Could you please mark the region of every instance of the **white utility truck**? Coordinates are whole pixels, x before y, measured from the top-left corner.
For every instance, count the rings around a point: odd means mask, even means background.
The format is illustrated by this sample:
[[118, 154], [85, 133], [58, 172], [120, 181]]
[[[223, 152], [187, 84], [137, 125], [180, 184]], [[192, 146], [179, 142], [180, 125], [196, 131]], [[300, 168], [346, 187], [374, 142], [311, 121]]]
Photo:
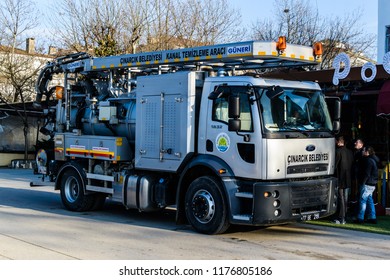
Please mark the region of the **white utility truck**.
[[[37, 154], [38, 172], [44, 175], [34, 185], [52, 184], [60, 193], [64, 206], [71, 211], [88, 211], [102, 207], [105, 200], [109, 199], [140, 211], [154, 211], [170, 207], [176, 209], [177, 223], [189, 223], [198, 232], [209, 234], [223, 233], [230, 224], [255, 225], [274, 225], [297, 221], [316, 219], [334, 214], [336, 205], [336, 180], [333, 176], [335, 161], [335, 146], [334, 133], [339, 127], [340, 105], [336, 102], [333, 122], [319, 84], [313, 82], [291, 81], [262, 78], [255, 74], [274, 67], [305, 67], [316, 65], [321, 57], [321, 46], [310, 47], [287, 44], [282, 36], [278, 42], [253, 41], [104, 57], [90, 57], [85, 52], [57, 58], [45, 66], [39, 76], [36, 87], [37, 93], [35, 105], [43, 110], [46, 119], [40, 131], [50, 138], [46, 143], [49, 148], [39, 150]], [[54, 76], [63, 78], [62, 86], [49, 86]]]

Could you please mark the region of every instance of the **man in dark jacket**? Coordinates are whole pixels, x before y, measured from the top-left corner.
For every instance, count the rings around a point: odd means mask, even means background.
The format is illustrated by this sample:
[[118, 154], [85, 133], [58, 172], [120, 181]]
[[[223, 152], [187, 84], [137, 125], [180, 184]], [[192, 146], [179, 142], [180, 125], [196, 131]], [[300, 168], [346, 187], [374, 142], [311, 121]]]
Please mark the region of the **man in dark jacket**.
[[354, 147], [354, 154], [353, 152], [354, 158], [352, 170], [353, 174], [352, 173], [353, 179], [351, 192], [352, 200], [356, 200], [358, 201], [360, 196], [359, 193], [359, 185], [358, 178], [361, 173], [363, 170], [363, 165], [364, 159], [362, 153], [364, 146], [364, 141], [359, 138], [355, 140]]
[[348, 198], [350, 191], [351, 185], [352, 167], [354, 158], [353, 156], [353, 152], [345, 146], [345, 140], [343, 136], [339, 136], [336, 142], [337, 147], [336, 152], [336, 173], [338, 180], [338, 218], [333, 223], [340, 224], [345, 224], [346, 222], [345, 218], [346, 216], [348, 202]]
[[373, 193], [375, 190], [376, 185], [378, 181], [378, 168], [379, 160], [375, 153], [374, 149], [371, 147], [366, 147], [363, 149], [364, 165], [364, 169], [360, 171], [362, 172], [359, 177], [360, 192], [359, 203], [359, 209], [357, 217], [357, 223], [364, 223], [364, 216], [367, 208], [368, 221], [367, 222], [375, 224], [377, 223], [376, 216], [375, 207], [373, 199]]

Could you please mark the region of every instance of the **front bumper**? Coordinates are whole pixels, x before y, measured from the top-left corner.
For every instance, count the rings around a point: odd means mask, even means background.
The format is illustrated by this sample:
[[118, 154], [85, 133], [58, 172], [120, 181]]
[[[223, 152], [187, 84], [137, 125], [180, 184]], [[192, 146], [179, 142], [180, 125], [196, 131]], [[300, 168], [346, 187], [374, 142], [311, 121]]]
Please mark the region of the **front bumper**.
[[[332, 214], [336, 211], [337, 203], [336, 189], [337, 183], [337, 179], [332, 177], [315, 180], [296, 181], [286, 182], [259, 182], [248, 184], [248, 182], [238, 182], [239, 187], [236, 189], [235, 198], [230, 201], [231, 211], [231, 224], [237, 224], [260, 225], [274, 225], [292, 222], [312, 220], [318, 219]], [[243, 191], [247, 195], [242, 195]]]

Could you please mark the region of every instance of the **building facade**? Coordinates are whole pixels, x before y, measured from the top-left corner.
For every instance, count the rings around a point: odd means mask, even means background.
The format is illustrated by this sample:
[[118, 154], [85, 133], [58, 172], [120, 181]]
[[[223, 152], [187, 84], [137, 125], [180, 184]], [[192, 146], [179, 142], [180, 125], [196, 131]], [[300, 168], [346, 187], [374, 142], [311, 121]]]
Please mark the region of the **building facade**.
[[[37, 137], [37, 130], [39, 126], [39, 116], [37, 112], [33, 111], [32, 102], [35, 98], [35, 82], [40, 70], [47, 62], [53, 58], [53, 56], [35, 52], [35, 40], [27, 37], [26, 42], [25, 49], [14, 48], [0, 45], [0, 146], [0, 166], [8, 165], [12, 159], [23, 159], [28, 154], [34, 154]], [[23, 95], [23, 103], [20, 96]]]
[[386, 0], [378, 0], [378, 37], [377, 52], [378, 58], [377, 60], [379, 64], [383, 64], [383, 58], [385, 54], [386, 53], [390, 51], [390, 19], [389, 15], [390, 11], [390, 1]]

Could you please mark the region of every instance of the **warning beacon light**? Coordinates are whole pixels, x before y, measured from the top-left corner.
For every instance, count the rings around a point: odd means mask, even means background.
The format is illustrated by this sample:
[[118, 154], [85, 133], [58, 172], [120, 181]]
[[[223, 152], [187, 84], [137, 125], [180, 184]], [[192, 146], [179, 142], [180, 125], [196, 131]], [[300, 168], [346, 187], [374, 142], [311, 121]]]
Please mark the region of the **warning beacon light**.
[[321, 42], [316, 42], [315, 44], [314, 42], [313, 50], [313, 54], [317, 57], [318, 57], [322, 56], [323, 52], [323, 47]]
[[286, 47], [286, 37], [284, 36], [279, 36], [278, 40], [276, 44], [277, 50], [280, 52], [278, 53], [283, 53], [285, 51]]

